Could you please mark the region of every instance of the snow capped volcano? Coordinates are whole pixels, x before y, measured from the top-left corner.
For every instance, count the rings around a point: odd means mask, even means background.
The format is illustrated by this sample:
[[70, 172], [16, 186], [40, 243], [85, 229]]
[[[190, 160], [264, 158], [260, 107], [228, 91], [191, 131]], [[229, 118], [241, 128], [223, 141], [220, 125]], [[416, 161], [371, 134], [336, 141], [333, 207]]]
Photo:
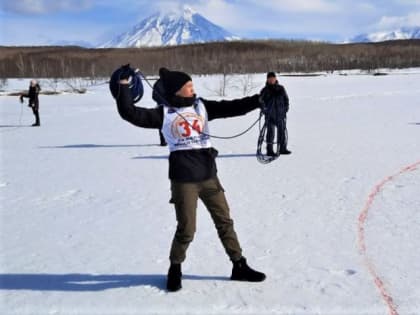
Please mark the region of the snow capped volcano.
[[120, 35], [100, 46], [100, 48], [117, 47], [117, 48], [132, 47], [140, 47], [161, 46], [208, 42], [215, 41], [234, 40], [239, 38], [220, 27], [214, 24], [187, 6], [183, 6], [182, 10], [176, 11], [172, 11], [168, 13], [156, 13], [137, 24], [131, 30]]
[[397, 30], [391, 31], [387, 31], [379, 32], [368, 34], [362, 34], [355, 37], [350, 42], [378, 42], [391, 40], [412, 39], [420, 39], [420, 27], [404, 27]]

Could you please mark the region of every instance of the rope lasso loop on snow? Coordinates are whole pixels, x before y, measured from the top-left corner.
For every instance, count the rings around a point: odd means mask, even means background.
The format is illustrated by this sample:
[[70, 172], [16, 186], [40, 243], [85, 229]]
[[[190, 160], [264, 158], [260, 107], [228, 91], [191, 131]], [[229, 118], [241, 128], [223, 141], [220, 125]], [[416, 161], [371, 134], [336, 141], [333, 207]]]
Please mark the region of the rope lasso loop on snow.
[[[261, 123], [260, 121], [259, 133], [256, 156], [258, 161], [263, 164], [267, 164], [277, 159], [281, 154], [282, 144], [287, 142], [287, 129], [285, 125], [285, 118], [280, 115], [275, 109], [275, 105], [272, 101], [272, 103], [267, 105], [265, 103], [261, 115], [265, 117], [264, 123], [261, 127]], [[271, 146], [272, 150], [271, 154], [264, 154], [262, 148], [264, 143]], [[268, 131], [276, 134], [271, 136], [277, 140], [270, 142], [266, 141]]]

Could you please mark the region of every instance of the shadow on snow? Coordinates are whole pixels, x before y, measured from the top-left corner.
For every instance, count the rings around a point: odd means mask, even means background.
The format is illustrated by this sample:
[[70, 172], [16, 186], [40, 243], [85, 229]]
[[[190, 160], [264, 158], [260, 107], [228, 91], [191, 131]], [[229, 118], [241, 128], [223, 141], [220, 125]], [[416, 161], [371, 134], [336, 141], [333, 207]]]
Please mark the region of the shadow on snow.
[[91, 144], [73, 144], [73, 145], [53, 146], [41, 146], [38, 148], [45, 149], [81, 149], [102, 148], [119, 148], [140, 147], [147, 147], [160, 146], [157, 144], [153, 144], [133, 145], [122, 145], [124, 144], [118, 145], [111, 145]]
[[[106, 148], [119, 148], [140, 147], [160, 147], [160, 144], [150, 144], [128, 145], [112, 145], [90, 144], [71, 144], [73, 145], [51, 146], [41, 146], [38, 148], [45, 149], [83, 149]], [[250, 154], [221, 154], [216, 157], [218, 158], [229, 158], [252, 157], [256, 157], [255, 153]], [[141, 156], [133, 157], [133, 159], [168, 159], [168, 155], [166, 154], [164, 155], [157, 155]]]
[[[102, 291], [110, 289], [131, 287], [138, 286], [147, 286], [166, 291], [166, 275], [159, 275], [155, 274], [145, 275], [101, 275], [79, 274], [65, 274], [61, 275], [55, 274], [0, 274], [0, 290], [22, 290], [45, 291]], [[229, 277], [187, 275], [183, 275], [183, 280], [211, 280], [228, 281]]]
[[0, 128], [10, 128], [25, 127], [31, 127], [31, 125], [0, 125]]
[[[239, 158], [243, 157], [247, 158], [250, 157], [254, 157], [257, 155], [254, 153], [252, 154], [221, 154], [217, 156], [217, 159], [222, 158]], [[149, 156], [139, 156], [131, 158], [133, 159], [168, 159], [169, 156], [167, 155], [154, 155], [156, 156], [151, 155]]]

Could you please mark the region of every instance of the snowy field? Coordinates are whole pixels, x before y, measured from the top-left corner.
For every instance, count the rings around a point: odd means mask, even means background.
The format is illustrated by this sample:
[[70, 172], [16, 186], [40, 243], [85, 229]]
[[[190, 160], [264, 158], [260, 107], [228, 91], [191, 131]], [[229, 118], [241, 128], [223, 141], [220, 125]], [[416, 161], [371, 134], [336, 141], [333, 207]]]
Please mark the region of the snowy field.
[[[149, 314], [420, 314], [420, 164], [389, 179], [375, 192], [375, 186], [404, 167], [420, 161], [420, 68], [385, 76], [359, 75], [279, 78], [289, 92], [291, 104], [288, 120], [290, 156], [283, 156], [269, 165], [259, 164], [255, 157], [258, 128], [235, 140], [212, 140], [220, 155], [217, 160], [220, 178], [225, 190], [240, 241], [250, 265], [268, 274], [264, 283], [243, 283], [229, 281], [231, 264], [224, 252], [210, 218], [203, 205], [199, 206], [197, 232], [183, 267], [183, 289], [176, 293], [166, 293], [165, 286], [169, 249], [176, 223], [169, 190], [167, 148], [158, 146], [158, 131], [134, 127], [121, 119], [106, 86], [100, 86], [82, 95], [40, 96], [41, 128], [32, 128], [33, 115], [27, 106], [21, 107], [17, 97], [0, 96], [0, 138], [1, 142], [0, 185], [1, 218], [0, 227], [0, 315], [82, 314], [80, 315]], [[242, 117], [210, 122], [212, 134], [228, 136], [246, 129], [259, 115], [256, 111]], [[216, 99], [211, 90], [217, 87], [220, 77], [194, 77], [197, 92], [205, 98]], [[27, 88], [28, 81], [8, 80], [9, 88]], [[150, 89], [146, 89], [141, 105], [153, 106]], [[265, 75], [254, 76], [256, 93], [263, 87]], [[230, 88], [226, 99], [242, 95], [238, 89]], [[361, 231], [366, 245], [364, 253], [359, 246]], [[364, 223], [359, 217], [363, 209], [368, 210]], [[365, 209], [370, 193], [372, 203]]]

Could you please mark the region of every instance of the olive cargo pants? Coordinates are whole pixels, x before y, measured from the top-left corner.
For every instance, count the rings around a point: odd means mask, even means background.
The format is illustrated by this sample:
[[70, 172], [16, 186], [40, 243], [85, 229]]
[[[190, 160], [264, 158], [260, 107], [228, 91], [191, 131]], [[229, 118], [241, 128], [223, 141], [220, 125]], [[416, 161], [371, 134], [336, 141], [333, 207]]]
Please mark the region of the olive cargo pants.
[[187, 248], [193, 239], [196, 228], [196, 215], [198, 198], [200, 198], [208, 210], [212, 218], [218, 233], [220, 239], [224, 247], [226, 252], [232, 261], [238, 261], [242, 256], [242, 251], [238, 241], [237, 236], [234, 230], [233, 221], [230, 217], [230, 211], [224, 193], [224, 191], [217, 177], [205, 181], [194, 183], [184, 183], [171, 181], [171, 190], [172, 194], [171, 203], [174, 203], [176, 212], [177, 226], [170, 253], [170, 261], [174, 264], [180, 264], [185, 260]]

